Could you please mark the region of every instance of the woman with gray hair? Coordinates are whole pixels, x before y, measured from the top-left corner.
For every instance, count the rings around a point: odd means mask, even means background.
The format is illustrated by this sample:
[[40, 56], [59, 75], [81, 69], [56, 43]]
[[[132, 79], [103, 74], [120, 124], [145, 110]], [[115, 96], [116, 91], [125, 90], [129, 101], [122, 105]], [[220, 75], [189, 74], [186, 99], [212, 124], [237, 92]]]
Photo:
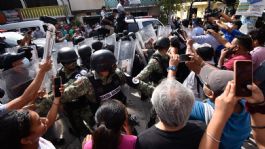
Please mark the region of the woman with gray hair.
[[[151, 101], [153, 105], [158, 116], [159, 121], [157, 124], [141, 133], [138, 137], [136, 145], [136, 149], [162, 149], [160, 148], [169, 149], [174, 149], [179, 148], [192, 149], [198, 148], [202, 136], [204, 132], [203, 128], [197, 124], [189, 122], [188, 121], [193, 105], [194, 101], [194, 96], [190, 90], [186, 88], [180, 83], [173, 78], [169, 78], [164, 80], [157, 86], [152, 95]], [[174, 74], [175, 72], [174, 70], [168, 70], [170, 75], [170, 71]]]

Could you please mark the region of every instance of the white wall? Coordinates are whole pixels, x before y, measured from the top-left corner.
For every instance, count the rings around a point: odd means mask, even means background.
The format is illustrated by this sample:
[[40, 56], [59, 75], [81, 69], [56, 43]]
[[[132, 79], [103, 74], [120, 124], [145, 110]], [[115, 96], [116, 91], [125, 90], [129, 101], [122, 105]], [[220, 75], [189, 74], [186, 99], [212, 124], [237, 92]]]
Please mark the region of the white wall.
[[69, 0], [70, 2], [71, 7], [72, 11], [87, 10], [101, 9], [102, 6], [106, 4], [105, 3], [104, 0]]

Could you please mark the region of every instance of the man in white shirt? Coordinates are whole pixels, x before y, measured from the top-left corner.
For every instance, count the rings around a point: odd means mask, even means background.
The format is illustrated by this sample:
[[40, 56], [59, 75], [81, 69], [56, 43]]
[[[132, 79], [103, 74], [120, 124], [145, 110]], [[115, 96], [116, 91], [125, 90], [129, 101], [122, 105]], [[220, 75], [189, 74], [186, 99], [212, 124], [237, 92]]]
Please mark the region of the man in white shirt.
[[119, 2], [117, 6], [117, 9], [119, 13], [126, 11], [125, 10], [123, 6], [124, 6], [125, 1], [123, 0], [119, 0]]

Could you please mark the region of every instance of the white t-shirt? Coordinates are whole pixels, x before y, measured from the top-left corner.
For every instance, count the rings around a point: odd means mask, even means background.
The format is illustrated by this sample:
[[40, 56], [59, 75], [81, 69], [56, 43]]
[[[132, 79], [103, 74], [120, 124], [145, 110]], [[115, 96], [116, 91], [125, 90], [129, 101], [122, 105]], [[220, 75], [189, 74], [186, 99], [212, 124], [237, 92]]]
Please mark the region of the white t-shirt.
[[120, 4], [122, 3], [118, 3], [117, 8], [118, 12], [120, 12], [125, 11], [124, 7]]
[[49, 141], [41, 137], [39, 139], [39, 145], [38, 149], [56, 149], [54, 145]]

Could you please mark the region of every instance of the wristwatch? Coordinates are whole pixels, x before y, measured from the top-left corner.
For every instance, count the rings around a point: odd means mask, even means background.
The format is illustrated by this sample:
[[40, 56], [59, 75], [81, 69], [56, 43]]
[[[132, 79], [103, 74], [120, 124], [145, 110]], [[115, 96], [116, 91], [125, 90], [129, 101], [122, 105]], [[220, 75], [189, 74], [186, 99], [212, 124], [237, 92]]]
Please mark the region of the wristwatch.
[[175, 66], [170, 66], [166, 69], [168, 70], [177, 71], [177, 67]]

